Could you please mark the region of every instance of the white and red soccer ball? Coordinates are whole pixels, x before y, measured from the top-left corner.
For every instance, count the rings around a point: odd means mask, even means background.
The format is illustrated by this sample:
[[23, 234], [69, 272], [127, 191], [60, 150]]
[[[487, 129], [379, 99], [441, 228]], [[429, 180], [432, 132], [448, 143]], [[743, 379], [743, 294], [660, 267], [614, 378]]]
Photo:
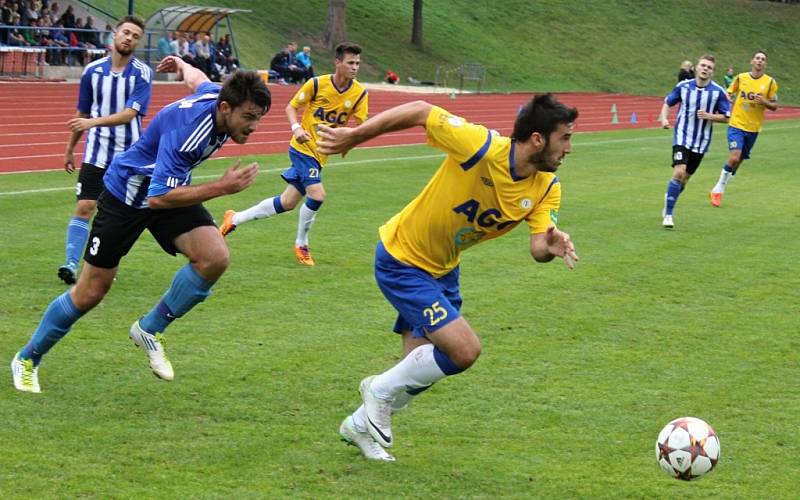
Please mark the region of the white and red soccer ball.
[[693, 417], [682, 417], [672, 421], [663, 428], [659, 434], [655, 447], [656, 458], [661, 468], [670, 476], [687, 481], [703, 475], [711, 471], [718, 462], [720, 455], [720, 444], [719, 439], [714, 429], [703, 420]]

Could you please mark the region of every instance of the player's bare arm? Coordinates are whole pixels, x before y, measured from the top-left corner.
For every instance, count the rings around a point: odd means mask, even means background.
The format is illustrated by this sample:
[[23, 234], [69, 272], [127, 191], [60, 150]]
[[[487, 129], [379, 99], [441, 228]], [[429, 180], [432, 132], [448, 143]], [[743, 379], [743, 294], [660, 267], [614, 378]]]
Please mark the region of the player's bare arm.
[[538, 262], [548, 262], [557, 257], [562, 257], [566, 265], [569, 269], [573, 269], [579, 258], [576, 253], [574, 245], [569, 235], [559, 230], [554, 226], [549, 226], [546, 232], [531, 235], [531, 256]]
[[662, 106], [660, 115], [659, 116], [662, 128], [668, 129], [670, 125], [668, 119], [670, 106], [665, 103]]
[[354, 147], [370, 139], [389, 132], [407, 129], [416, 126], [424, 126], [433, 106], [425, 101], [414, 101], [387, 110], [371, 118], [355, 128], [344, 127], [340, 128], [332, 128], [325, 125], [319, 125], [319, 134], [321, 139], [317, 143], [318, 149], [321, 153], [329, 155], [340, 153], [345, 153]]
[[291, 103], [286, 106], [285, 112], [291, 127], [292, 132], [296, 140], [301, 144], [302, 144], [311, 140], [311, 136], [307, 130], [303, 129], [299, 121], [297, 109], [293, 107]]
[[[74, 157], [74, 149], [83, 134], [83, 130], [72, 130], [66, 148], [64, 158], [64, 168], [66, 172], [71, 173], [75, 172]], [[88, 114], [77, 111], [73, 120], [78, 119], [83, 119], [88, 117]]]
[[237, 160], [218, 180], [198, 185], [181, 186], [162, 195], [148, 198], [148, 204], [151, 209], [166, 209], [183, 207], [198, 204], [214, 198], [240, 192], [248, 188], [255, 180], [259, 167], [258, 163], [254, 162], [244, 167], [240, 167], [241, 160]]
[[131, 108], [126, 108], [123, 111], [106, 116], [93, 118], [83, 117], [75, 117], [67, 122], [68, 127], [74, 132], [81, 132], [91, 128], [105, 126], [107, 127], [121, 125], [129, 123], [138, 115], [137, 111]]
[[757, 94], [754, 99], [756, 103], [762, 105], [768, 109], [775, 112], [778, 108], [777, 101], [773, 100], [769, 100], [765, 98], [762, 94]]
[[698, 110], [697, 115], [698, 118], [714, 122], [722, 123], [726, 123], [729, 121], [729, 117], [723, 114], [717, 113], [710, 113], [705, 111], [701, 109], [702, 110]]
[[196, 92], [196, 89], [202, 84], [211, 80], [200, 70], [192, 66], [176, 56], [166, 56], [159, 64], [155, 71], [162, 73], [168, 73], [173, 72], [177, 74], [179, 80], [183, 80], [192, 93]]

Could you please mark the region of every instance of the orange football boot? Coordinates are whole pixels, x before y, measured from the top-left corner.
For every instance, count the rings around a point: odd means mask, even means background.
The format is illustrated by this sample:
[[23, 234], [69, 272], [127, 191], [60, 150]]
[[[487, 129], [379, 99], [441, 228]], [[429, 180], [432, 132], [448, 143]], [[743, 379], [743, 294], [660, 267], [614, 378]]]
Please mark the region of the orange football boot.
[[314, 261], [310, 254], [308, 246], [301, 246], [295, 245], [294, 248], [295, 254], [299, 262], [304, 265], [311, 266], [315, 265]]

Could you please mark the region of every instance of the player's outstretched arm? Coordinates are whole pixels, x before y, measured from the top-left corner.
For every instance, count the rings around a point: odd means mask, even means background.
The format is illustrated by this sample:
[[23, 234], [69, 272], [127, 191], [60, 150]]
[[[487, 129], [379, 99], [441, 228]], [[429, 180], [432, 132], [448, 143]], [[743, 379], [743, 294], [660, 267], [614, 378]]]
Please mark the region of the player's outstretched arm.
[[545, 233], [540, 233], [531, 235], [531, 254], [537, 262], [548, 262], [557, 257], [562, 257], [567, 267], [573, 270], [575, 262], [579, 260], [569, 234], [561, 231], [551, 224]]
[[333, 128], [323, 125], [319, 125], [319, 133], [320, 139], [317, 143], [318, 150], [324, 154], [330, 155], [340, 153], [345, 153], [354, 147], [368, 140], [388, 132], [407, 129], [416, 126], [424, 126], [433, 106], [425, 101], [414, 101], [387, 110], [373, 117], [356, 127], [352, 128], [345, 127]]
[[157, 72], [165, 73], [174, 72], [177, 74], [179, 80], [183, 80], [192, 93], [196, 92], [197, 88], [203, 83], [211, 81], [201, 70], [192, 66], [178, 57], [174, 56], [168, 56], [161, 60], [156, 69]]
[[237, 193], [246, 189], [253, 184], [258, 173], [259, 167], [258, 163], [254, 162], [244, 167], [240, 167], [241, 160], [237, 160], [218, 180], [199, 185], [181, 186], [171, 190], [161, 196], [152, 196], [148, 198], [148, 206], [152, 209], [166, 209], [183, 207], [198, 204], [217, 197]]

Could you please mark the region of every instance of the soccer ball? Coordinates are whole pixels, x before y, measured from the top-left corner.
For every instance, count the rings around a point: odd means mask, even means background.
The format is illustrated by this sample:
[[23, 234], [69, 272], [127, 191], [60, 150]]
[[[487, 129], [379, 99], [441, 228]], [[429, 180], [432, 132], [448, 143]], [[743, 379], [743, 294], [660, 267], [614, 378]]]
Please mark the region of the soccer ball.
[[719, 439], [714, 429], [701, 419], [693, 417], [682, 417], [672, 421], [665, 426], [659, 434], [655, 446], [656, 457], [659, 464], [666, 473], [673, 477], [687, 481], [703, 475], [711, 471], [718, 462], [720, 455], [720, 446]]

